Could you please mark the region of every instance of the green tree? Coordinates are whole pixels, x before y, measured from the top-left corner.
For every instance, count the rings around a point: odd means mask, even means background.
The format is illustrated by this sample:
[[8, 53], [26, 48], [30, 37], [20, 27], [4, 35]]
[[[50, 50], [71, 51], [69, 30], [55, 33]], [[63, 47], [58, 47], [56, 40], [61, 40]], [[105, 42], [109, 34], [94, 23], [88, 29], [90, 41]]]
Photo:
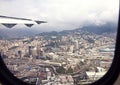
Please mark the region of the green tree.
[[64, 67], [62, 66], [61, 66], [55, 70], [58, 71], [56, 72], [63, 74], [65, 74], [65, 70], [66, 71]]

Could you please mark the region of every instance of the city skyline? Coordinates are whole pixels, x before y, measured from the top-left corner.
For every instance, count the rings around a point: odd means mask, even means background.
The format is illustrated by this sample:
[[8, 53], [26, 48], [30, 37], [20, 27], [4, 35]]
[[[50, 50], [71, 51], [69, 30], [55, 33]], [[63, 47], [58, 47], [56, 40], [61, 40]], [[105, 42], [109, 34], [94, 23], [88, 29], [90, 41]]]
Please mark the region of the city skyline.
[[2, 57], [9, 70], [17, 77], [22, 80], [27, 82], [32, 83], [33, 81], [37, 83], [36, 85], [44, 84], [42, 85], [44, 85], [52, 83], [56, 85], [65, 85], [66, 83], [69, 85], [81, 84], [86, 83], [91, 83], [100, 78], [107, 72], [112, 62], [114, 55], [115, 39], [115, 35], [112, 33], [106, 33], [99, 35], [89, 32], [78, 29], [77, 30], [69, 31], [61, 33], [55, 34], [44, 33], [40, 35], [36, 35], [35, 37], [26, 37], [19, 39], [0, 40], [0, 45], [1, 43], [0, 49]]

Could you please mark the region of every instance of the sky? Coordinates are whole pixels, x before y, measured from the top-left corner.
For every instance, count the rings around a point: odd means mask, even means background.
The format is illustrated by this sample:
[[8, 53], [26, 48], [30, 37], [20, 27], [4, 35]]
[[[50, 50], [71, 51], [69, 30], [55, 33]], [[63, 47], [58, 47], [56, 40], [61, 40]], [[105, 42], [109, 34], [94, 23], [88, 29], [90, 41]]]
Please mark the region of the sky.
[[[11, 16], [15, 17], [32, 19], [39, 20], [43, 20], [48, 22], [48, 23], [39, 25], [35, 25], [33, 28], [35, 29], [40, 28], [38, 29], [55, 30], [67, 30], [81, 27], [85, 25], [90, 24], [102, 25], [108, 22], [114, 22], [116, 23], [118, 18], [119, 2], [119, 0], [0, 0], [0, 15]], [[17, 25], [16, 28], [18, 27]], [[23, 27], [22, 25], [21, 27]]]

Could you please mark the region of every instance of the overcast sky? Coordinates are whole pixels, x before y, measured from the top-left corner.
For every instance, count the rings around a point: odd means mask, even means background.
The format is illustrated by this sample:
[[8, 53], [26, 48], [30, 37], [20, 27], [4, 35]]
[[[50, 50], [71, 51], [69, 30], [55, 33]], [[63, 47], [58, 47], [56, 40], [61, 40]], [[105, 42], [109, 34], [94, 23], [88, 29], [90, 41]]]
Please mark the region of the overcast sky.
[[90, 24], [95, 24], [100, 25], [104, 24], [108, 22], [116, 22], [118, 17], [119, 1], [120, 0], [0, 0], [0, 15], [12, 16], [17, 17], [21, 17], [33, 19], [44, 20], [48, 22], [47, 24], [42, 24], [38, 26], [39, 25], [37, 25], [32, 28], [38, 28], [36, 27], [42, 28], [59, 30], [66, 29], [71, 29], [81, 27], [89, 23]]

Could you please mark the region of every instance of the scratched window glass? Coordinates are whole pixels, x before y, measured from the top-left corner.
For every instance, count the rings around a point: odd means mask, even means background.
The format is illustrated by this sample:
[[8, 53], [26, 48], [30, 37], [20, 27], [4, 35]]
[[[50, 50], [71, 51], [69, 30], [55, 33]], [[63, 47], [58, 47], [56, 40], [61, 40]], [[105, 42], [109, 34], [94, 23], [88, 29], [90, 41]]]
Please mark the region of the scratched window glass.
[[117, 26], [118, 20], [119, 0], [0, 0], [0, 51], [3, 60], [9, 70], [18, 78], [26, 82], [38, 85], [81, 85], [91, 83], [96, 81], [102, 77], [109, 69], [113, 60], [116, 40]]

